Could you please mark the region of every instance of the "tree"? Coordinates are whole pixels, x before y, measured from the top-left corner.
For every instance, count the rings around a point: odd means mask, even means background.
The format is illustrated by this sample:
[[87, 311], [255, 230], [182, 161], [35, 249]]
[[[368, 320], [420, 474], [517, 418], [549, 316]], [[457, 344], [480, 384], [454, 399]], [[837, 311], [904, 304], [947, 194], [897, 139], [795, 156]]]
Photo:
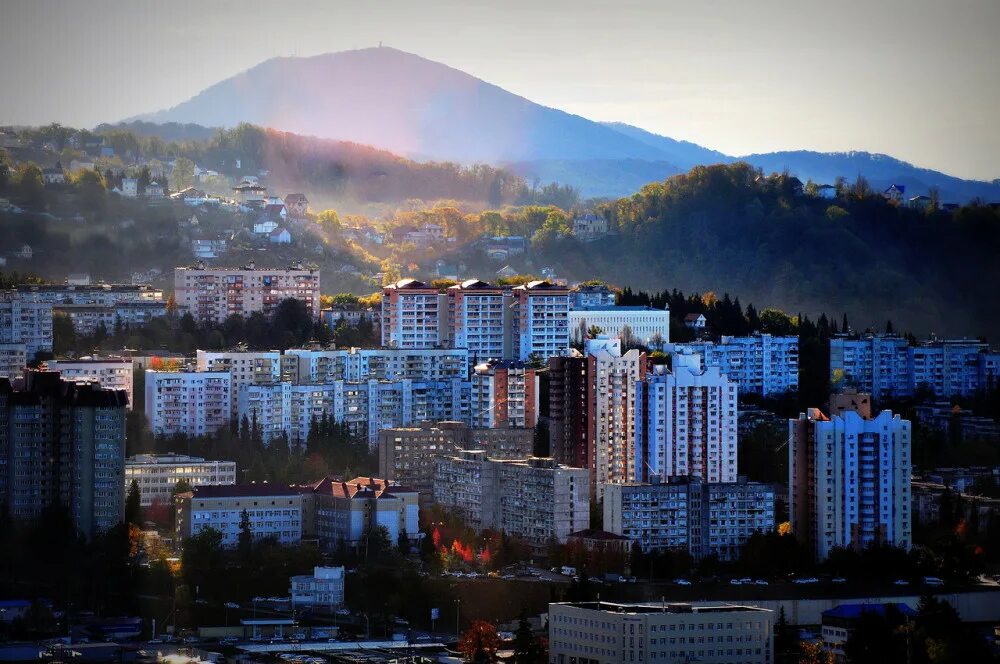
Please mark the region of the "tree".
[[535, 636], [527, 619], [525, 612], [522, 610], [519, 621], [518, 627], [515, 632], [514, 641], [514, 661], [518, 664], [533, 664], [544, 662], [545, 653], [538, 640]]
[[247, 510], [243, 509], [240, 517], [238, 541], [237, 550], [242, 560], [248, 560], [252, 552], [253, 544], [253, 536], [250, 518]]
[[99, 172], [95, 170], [86, 169], [80, 171], [74, 175], [73, 182], [79, 196], [81, 207], [90, 212], [99, 212], [103, 210], [106, 204], [106, 193], [105, 182]]
[[42, 171], [37, 165], [31, 162], [20, 163], [15, 171], [13, 180], [15, 193], [20, 200], [26, 204], [40, 207], [44, 205], [45, 199], [45, 186]]
[[457, 647], [467, 661], [477, 663], [492, 662], [496, 660], [496, 654], [500, 646], [500, 640], [495, 627], [488, 622], [477, 619], [462, 636]]
[[179, 157], [175, 160], [170, 179], [173, 190], [178, 191], [193, 186], [195, 180], [195, 176], [194, 172], [195, 166], [191, 160], [184, 157]]
[[128, 489], [125, 506], [125, 523], [141, 526], [142, 517], [141, 498], [137, 480], [133, 478]]
[[328, 209], [318, 213], [316, 220], [319, 225], [325, 230], [335, 233], [339, 233], [342, 227], [342, 224], [338, 214], [334, 209]]

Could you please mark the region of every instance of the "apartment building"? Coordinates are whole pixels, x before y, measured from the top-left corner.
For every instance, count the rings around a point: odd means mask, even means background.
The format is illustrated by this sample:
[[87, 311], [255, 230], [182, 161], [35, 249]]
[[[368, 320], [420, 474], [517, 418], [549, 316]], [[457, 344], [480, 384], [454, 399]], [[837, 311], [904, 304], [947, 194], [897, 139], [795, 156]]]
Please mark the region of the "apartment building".
[[839, 389], [856, 389], [877, 399], [910, 398], [920, 391], [926, 391], [940, 398], [975, 395], [979, 391], [995, 388], [1000, 371], [1000, 354], [991, 350], [987, 344], [973, 340], [934, 340], [911, 346], [906, 339], [890, 335], [867, 335], [862, 337], [842, 336], [831, 339], [830, 364], [831, 382]]
[[103, 389], [94, 384], [63, 380], [59, 373], [27, 370], [24, 374], [22, 386], [15, 389], [8, 378], [0, 378], [0, 499], [14, 520], [28, 521], [38, 518], [45, 509], [57, 504], [67, 506], [76, 529], [89, 538], [120, 523], [124, 513], [123, 469], [125, 457], [126, 396], [123, 391]]
[[20, 377], [29, 360], [27, 349], [27, 345], [23, 343], [8, 343], [0, 342], [0, 377], [7, 377], [13, 379]]
[[473, 362], [491, 359], [510, 358], [511, 341], [508, 333], [511, 325], [510, 305], [511, 298], [502, 288], [477, 279], [471, 279], [450, 287], [446, 291], [447, 314], [444, 343], [448, 348], [465, 348]]
[[129, 411], [133, 406], [133, 367], [131, 359], [116, 357], [97, 358], [93, 357], [83, 357], [75, 360], [51, 360], [46, 363], [47, 370], [59, 372], [64, 379], [73, 380], [94, 381], [104, 389], [121, 390], [126, 393]]
[[[52, 303], [37, 301], [19, 291], [2, 291], [0, 295], [0, 344], [24, 345], [24, 350], [27, 361], [32, 361], [38, 353], [50, 353], [52, 349]], [[7, 346], [8, 351], [12, 351], [11, 357], [19, 356], [19, 348]], [[19, 375], [24, 365], [16, 368]]]
[[572, 468], [558, 464], [549, 458], [529, 458], [513, 460], [490, 459], [482, 450], [462, 450], [456, 456], [437, 458], [435, 469], [434, 498], [436, 503], [461, 515], [469, 526], [477, 530], [495, 529], [520, 537], [536, 550], [544, 550], [553, 539], [564, 544], [571, 533], [589, 528], [590, 476], [586, 469]]
[[247, 514], [253, 539], [273, 538], [283, 545], [297, 544], [303, 537], [303, 501], [299, 488], [287, 485], [262, 483], [195, 486], [192, 491], [176, 495], [176, 533], [179, 541], [211, 528], [221, 533], [223, 547], [234, 548], [239, 542], [240, 526], [243, 514]]
[[174, 372], [147, 370], [145, 376], [145, 414], [151, 430], [156, 436], [171, 436], [175, 435], [196, 436], [211, 435], [230, 425], [231, 379], [228, 371], [203, 372], [183, 371]]
[[657, 365], [637, 387], [635, 429], [638, 476], [646, 482], [653, 476], [692, 476], [707, 482], [737, 482], [737, 386], [723, 374], [718, 366], [703, 367], [697, 353], [675, 353], [671, 355], [674, 370], [669, 372], [664, 365]]
[[469, 353], [464, 349], [406, 349], [396, 348], [362, 349], [353, 347], [344, 349], [287, 349], [283, 355], [281, 373], [285, 380], [302, 383], [325, 383], [340, 380], [355, 382], [370, 380], [388, 380], [405, 379], [434, 381], [456, 379], [467, 379], [469, 372]]
[[623, 604], [599, 602], [549, 603], [549, 663], [554, 664], [629, 662], [663, 662], [674, 664], [697, 662], [708, 664], [774, 664], [773, 632], [774, 611], [757, 607], [720, 604], [693, 605], [661, 602], [645, 604]]
[[274, 441], [284, 439], [287, 445], [292, 440], [291, 384], [286, 381], [264, 385], [244, 384], [239, 389], [237, 415], [237, 421], [241, 427], [246, 426], [250, 427], [250, 431], [259, 431], [265, 445], [269, 445]]
[[161, 289], [146, 285], [118, 284], [74, 285], [60, 285], [49, 284], [18, 286], [17, 292], [25, 301], [51, 305], [53, 312], [67, 316], [73, 324], [74, 331], [79, 335], [92, 335], [101, 327], [111, 332], [117, 327], [129, 327], [143, 325], [152, 319], [166, 314], [166, 303]]
[[196, 350], [196, 370], [200, 372], [228, 372], [230, 376], [231, 393], [230, 418], [236, 418], [238, 413], [240, 389], [244, 386], [269, 384], [281, 380], [282, 356], [281, 351], [212, 351]]
[[396, 283], [383, 287], [381, 306], [381, 334], [383, 347], [413, 349], [442, 347], [444, 315], [438, 290], [416, 279], [401, 279]]
[[395, 481], [418, 491], [422, 504], [433, 502], [435, 462], [438, 457], [456, 455], [460, 450], [469, 449], [485, 451], [488, 457], [495, 459], [522, 459], [532, 455], [534, 440], [534, 431], [530, 429], [505, 428], [501, 429], [470, 429], [463, 421], [422, 422], [417, 426], [384, 429], [379, 432], [378, 441], [379, 475], [389, 480]]
[[89, 304], [53, 304], [53, 313], [68, 317], [76, 334], [82, 336], [92, 335], [102, 329], [107, 333], [111, 333], [120, 328], [128, 328], [141, 327], [155, 318], [166, 316], [166, 301], [127, 301], [111, 305]]
[[907, 339], [886, 335], [869, 335], [864, 337], [854, 338], [843, 336], [830, 339], [830, 381], [839, 389], [855, 389], [870, 395], [877, 399], [907, 398], [913, 396], [914, 382], [910, 360], [910, 347]]
[[569, 289], [546, 281], [534, 281], [513, 288], [512, 317], [512, 331], [513, 359], [526, 361], [534, 356], [544, 361], [551, 357], [565, 352], [570, 344], [568, 315], [569, 311]]
[[658, 348], [669, 341], [670, 313], [669, 309], [659, 309], [643, 306], [590, 305], [592, 306], [575, 306], [570, 309], [568, 316], [570, 333], [574, 342], [581, 343], [586, 339], [588, 330], [592, 327], [601, 329], [601, 334], [625, 340], [626, 331], [635, 342], [651, 348]]
[[475, 428], [534, 428], [538, 420], [539, 379], [534, 369], [528, 367], [521, 361], [491, 360], [476, 366], [471, 377], [470, 425]]
[[646, 355], [634, 349], [622, 354], [620, 340], [603, 337], [587, 340], [585, 347], [588, 365], [587, 378], [588, 409], [592, 416], [587, 418], [589, 440], [593, 446], [591, 461], [586, 467], [591, 470], [592, 490], [598, 498], [602, 493], [604, 484], [636, 481], [642, 474], [636, 463], [636, 427], [638, 384], [644, 380], [646, 369]]
[[320, 270], [309, 269], [297, 264], [285, 269], [273, 268], [257, 268], [253, 262], [242, 268], [208, 268], [202, 262], [194, 267], [175, 267], [175, 298], [178, 308], [183, 312], [189, 312], [199, 321], [220, 322], [233, 313], [246, 316], [259, 311], [269, 317], [284, 299], [296, 299], [304, 303], [314, 318], [318, 319], [320, 310]]
[[704, 341], [671, 345], [670, 351], [701, 354], [703, 365], [719, 367], [722, 373], [735, 383], [740, 394], [754, 394], [767, 397], [798, 390], [799, 371], [798, 336], [775, 336], [768, 334], [757, 334], [746, 337], [722, 336], [719, 343]]
[[133, 479], [137, 483], [142, 506], [147, 507], [155, 503], [169, 504], [177, 483], [183, 481], [192, 486], [215, 485], [231, 485], [236, 483], [236, 463], [232, 461], [208, 461], [201, 457], [168, 453], [170, 454], [139, 454], [126, 459], [124, 469], [125, 489], [127, 493]]
[[599, 284], [581, 284], [572, 288], [570, 292], [570, 304], [571, 310], [592, 307], [598, 308], [609, 307], [613, 307], [616, 302], [616, 293], [610, 289], [607, 285]]
[[610, 485], [605, 488], [603, 505], [605, 529], [639, 544], [645, 552], [677, 550], [687, 551], [696, 561], [708, 556], [715, 556], [721, 561], [738, 561], [741, 547], [755, 532], [770, 533], [775, 529], [775, 490], [772, 485], [753, 482], [706, 483], [694, 478], [671, 478], [667, 483], [655, 478], [652, 483]]
[[855, 406], [853, 410], [835, 395], [831, 410], [840, 413], [829, 417], [814, 408], [789, 421], [789, 509], [792, 530], [798, 539], [811, 549], [819, 560], [825, 559], [834, 547], [844, 547], [860, 551], [873, 544], [892, 545], [908, 550], [912, 542], [911, 491], [910, 478], [912, 467], [910, 422], [886, 410], [872, 418], [869, 400], [847, 397]]
[[590, 419], [593, 415], [590, 409], [588, 395], [589, 371], [587, 358], [574, 351], [571, 355], [551, 357], [548, 361], [549, 377], [549, 421], [550, 453], [557, 462], [573, 467], [592, 468], [593, 446], [588, 435], [591, 427]]
[[313, 515], [311, 523], [307, 531], [310, 536], [318, 538], [320, 545], [329, 550], [335, 549], [342, 544], [353, 550], [363, 546], [371, 528], [383, 526], [391, 543], [395, 544], [402, 535], [415, 542], [419, 534], [419, 499], [416, 490], [380, 478], [358, 477], [348, 481], [339, 481], [329, 477], [300, 488], [309, 513]]

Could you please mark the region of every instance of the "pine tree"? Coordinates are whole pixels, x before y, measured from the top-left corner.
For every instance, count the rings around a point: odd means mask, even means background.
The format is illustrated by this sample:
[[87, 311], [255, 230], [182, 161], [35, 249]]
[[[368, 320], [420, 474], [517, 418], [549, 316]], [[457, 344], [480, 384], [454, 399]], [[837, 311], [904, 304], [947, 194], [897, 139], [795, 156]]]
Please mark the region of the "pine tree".
[[140, 491], [136, 479], [132, 479], [127, 494], [125, 506], [125, 523], [134, 525], [141, 526], [141, 519], [142, 515]]

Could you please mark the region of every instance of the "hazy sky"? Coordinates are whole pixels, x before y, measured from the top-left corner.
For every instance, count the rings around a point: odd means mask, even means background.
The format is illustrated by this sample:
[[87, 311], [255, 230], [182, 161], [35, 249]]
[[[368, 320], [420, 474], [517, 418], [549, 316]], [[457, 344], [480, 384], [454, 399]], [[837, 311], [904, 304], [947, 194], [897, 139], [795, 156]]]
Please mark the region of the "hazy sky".
[[612, 2], [524, 0], [477, 2], [387, 0], [274, 2], [205, 0], [201, 2], [0, 0], [0, 124], [57, 122], [86, 127], [174, 105], [216, 82], [276, 55], [312, 55], [382, 43], [448, 64], [540, 103], [598, 120], [616, 120], [734, 154], [790, 149], [877, 151], [963, 177], [1000, 178], [1000, 0], [842, 0], [835, 2], [756, 0], [616, 0]]

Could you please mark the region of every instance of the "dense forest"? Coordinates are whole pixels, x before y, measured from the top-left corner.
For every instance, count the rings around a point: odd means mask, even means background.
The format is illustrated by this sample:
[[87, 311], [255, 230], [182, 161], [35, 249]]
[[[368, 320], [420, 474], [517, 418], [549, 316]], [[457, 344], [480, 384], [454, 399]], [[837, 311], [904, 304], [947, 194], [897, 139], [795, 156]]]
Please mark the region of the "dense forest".
[[1000, 331], [1000, 311], [987, 305], [995, 300], [995, 285], [1000, 282], [1000, 209], [979, 202], [954, 210], [940, 210], [933, 196], [922, 210], [887, 201], [861, 178], [852, 184], [838, 182], [836, 199], [824, 199], [785, 173], [768, 176], [744, 163], [696, 168], [662, 182], [649, 184], [633, 196], [606, 203], [601, 210], [617, 233], [594, 243], [581, 243], [570, 237], [555, 237], [537, 246], [536, 264], [555, 266], [558, 273], [571, 279], [597, 277], [656, 291], [666, 286], [688, 290], [738, 293], [745, 299], [816, 317], [820, 312], [850, 312], [856, 327], [881, 326], [888, 318], [919, 336], [930, 334], [997, 336]]

